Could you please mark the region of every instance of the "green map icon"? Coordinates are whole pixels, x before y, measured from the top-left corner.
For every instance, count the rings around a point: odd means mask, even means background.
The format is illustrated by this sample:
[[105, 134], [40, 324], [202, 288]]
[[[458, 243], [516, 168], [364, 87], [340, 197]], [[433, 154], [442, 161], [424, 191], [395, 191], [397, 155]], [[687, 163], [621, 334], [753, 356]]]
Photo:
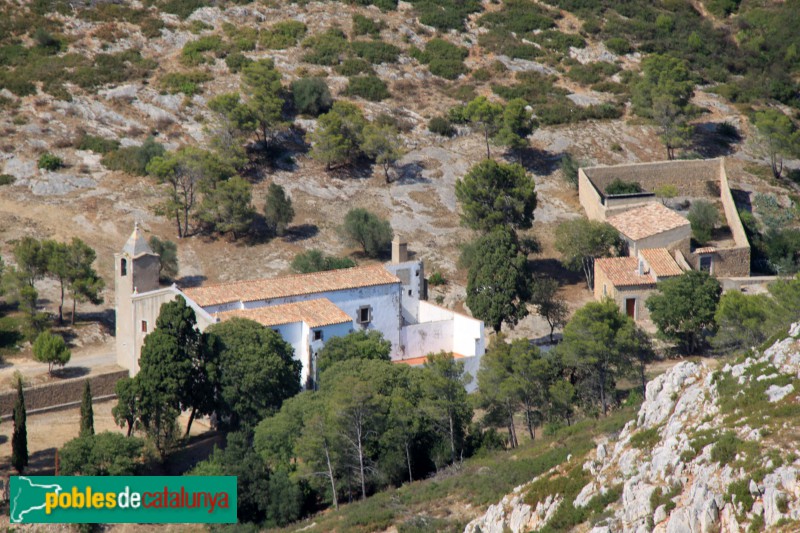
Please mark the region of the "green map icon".
[[35, 522], [39, 514], [45, 515], [45, 494], [54, 492], [59, 493], [64, 490], [59, 484], [43, 484], [37, 483], [27, 477], [19, 476], [12, 479], [10, 487], [10, 523]]

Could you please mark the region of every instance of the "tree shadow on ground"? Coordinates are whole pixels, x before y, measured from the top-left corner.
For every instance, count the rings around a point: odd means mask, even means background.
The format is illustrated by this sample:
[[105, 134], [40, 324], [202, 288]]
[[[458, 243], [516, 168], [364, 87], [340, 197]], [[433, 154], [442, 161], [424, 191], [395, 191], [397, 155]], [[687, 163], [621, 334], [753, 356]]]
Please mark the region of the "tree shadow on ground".
[[211, 454], [215, 446], [225, 448], [225, 434], [217, 431], [210, 431], [200, 435], [192, 436], [168, 456], [161, 468], [164, 474], [169, 475], [183, 475], [192, 469], [200, 462], [208, 458]]
[[551, 174], [560, 167], [562, 157], [564, 153], [554, 153], [536, 148], [532, 147], [528, 147], [510, 154], [505, 158], [510, 162], [520, 163], [527, 171], [537, 175], [547, 175]]
[[291, 226], [287, 229], [283, 239], [284, 242], [293, 243], [301, 241], [315, 237], [319, 232], [318, 226], [311, 224], [299, 224], [301, 225]]
[[583, 274], [566, 268], [560, 261], [552, 258], [535, 258], [528, 261], [528, 265], [534, 276], [546, 276], [558, 280], [560, 285], [585, 283], [585, 279]]
[[203, 284], [207, 279], [207, 277], [203, 275], [192, 275], [188, 276], [179, 277], [175, 282], [179, 287], [184, 288], [188, 288], [197, 287]]
[[393, 184], [403, 185], [420, 184], [426, 184], [432, 181], [428, 178], [424, 177], [422, 173], [426, 168], [425, 161], [413, 161], [405, 164], [396, 166], [394, 170], [395, 178], [390, 182]]
[[741, 137], [735, 129], [731, 131], [720, 131], [720, 124], [713, 122], [705, 122], [694, 125], [691, 141], [693, 150], [705, 158], [714, 158], [732, 154], [736, 145], [741, 141]]
[[72, 379], [81, 377], [86, 376], [91, 372], [91, 368], [80, 366], [74, 367], [67, 367], [55, 369], [53, 370], [52, 375], [57, 378], [62, 379]]

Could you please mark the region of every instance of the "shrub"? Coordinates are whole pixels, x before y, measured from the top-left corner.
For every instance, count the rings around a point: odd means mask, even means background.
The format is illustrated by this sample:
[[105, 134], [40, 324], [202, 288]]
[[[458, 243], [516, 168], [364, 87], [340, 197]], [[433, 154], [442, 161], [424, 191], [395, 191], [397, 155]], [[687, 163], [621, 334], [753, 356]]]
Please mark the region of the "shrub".
[[193, 41], [187, 42], [184, 46], [182, 50], [180, 59], [181, 63], [187, 66], [196, 66], [207, 61], [203, 54], [210, 51], [221, 51], [223, 46], [222, 41], [219, 36], [206, 36]]
[[172, 94], [182, 93], [188, 96], [192, 96], [200, 92], [200, 87], [202, 83], [209, 81], [213, 78], [210, 74], [204, 71], [196, 70], [185, 72], [172, 72], [168, 73], [161, 78], [161, 83], [162, 87]]
[[15, 181], [15, 177], [11, 175], [7, 174], [0, 174], [0, 186], [13, 184]]
[[235, 52], [225, 57], [225, 62], [229, 70], [233, 73], [240, 72], [243, 68], [253, 62], [251, 59], [244, 55], [240, 52]]
[[54, 171], [64, 166], [61, 158], [49, 152], [46, 152], [39, 157], [38, 162], [38, 168], [50, 171]]
[[292, 260], [291, 267], [295, 272], [302, 273], [309, 273], [355, 267], [356, 263], [352, 259], [329, 256], [317, 249], [313, 249], [299, 254]]
[[336, 72], [345, 76], [352, 76], [363, 73], [373, 74], [374, 72], [370, 63], [364, 59], [358, 58], [347, 58], [335, 67]]
[[719, 462], [721, 466], [727, 465], [733, 461], [740, 449], [742, 442], [733, 432], [727, 431], [721, 435], [711, 450], [711, 462]]
[[118, 149], [120, 145], [119, 141], [112, 139], [105, 139], [105, 138], [88, 134], [84, 134], [80, 136], [75, 145], [76, 149], [92, 151], [100, 154], [104, 154]]
[[298, 113], [316, 116], [329, 110], [333, 102], [329, 89], [324, 79], [315, 78], [303, 78], [293, 81], [291, 85], [292, 94], [295, 108]]
[[434, 271], [430, 276], [428, 280], [429, 285], [434, 286], [438, 286], [445, 285], [447, 282], [443, 275], [438, 271]]
[[159, 5], [160, 9], [165, 12], [177, 15], [180, 19], [186, 19], [197, 9], [204, 7], [209, 4], [204, 0], [166, 0]]
[[385, 254], [389, 249], [393, 236], [393, 232], [390, 223], [367, 210], [362, 208], [350, 209], [345, 218], [343, 230], [346, 237], [352, 242], [360, 245], [367, 256], [377, 258]]
[[353, 34], [357, 36], [360, 35], [378, 35], [384, 26], [381, 21], [374, 20], [359, 14], [355, 14], [352, 16], [353, 30]]
[[690, 222], [693, 236], [698, 243], [703, 244], [709, 241], [713, 230], [719, 218], [719, 213], [716, 207], [710, 202], [703, 200], [699, 200], [693, 203], [687, 216]]
[[605, 189], [606, 195], [620, 195], [641, 193], [643, 190], [640, 184], [636, 182], [626, 182], [616, 177]]
[[329, 66], [336, 66], [340, 61], [342, 54], [348, 50], [349, 44], [344, 33], [340, 29], [332, 28], [324, 32], [310, 37], [303, 42], [303, 47], [310, 49], [302, 58], [303, 61], [310, 63]]
[[163, 156], [166, 152], [163, 146], [155, 141], [153, 137], [148, 137], [141, 146], [137, 146], [125, 147], [105, 154], [101, 161], [108, 169], [127, 172], [132, 174], [141, 175], [146, 175], [146, 169], [148, 164], [153, 158]]
[[411, 51], [411, 55], [423, 63], [428, 65], [430, 72], [435, 75], [448, 79], [454, 79], [467, 71], [462, 61], [467, 57], [467, 50], [442, 39], [434, 38], [427, 43], [424, 51], [414, 48]]
[[448, 118], [443, 116], [436, 116], [431, 118], [428, 124], [428, 129], [433, 133], [447, 137], [451, 137], [455, 134], [455, 130], [452, 124]]
[[416, 0], [413, 3], [419, 16], [420, 23], [426, 25], [434, 27], [439, 30], [446, 31], [451, 29], [464, 30], [464, 21], [469, 14], [477, 12], [481, 10], [481, 3], [477, 0]]
[[569, 153], [565, 153], [562, 157], [561, 164], [561, 168], [563, 177], [573, 188], [578, 189], [578, 172], [580, 165], [579, 161], [573, 157]]
[[49, 331], [44, 331], [36, 337], [32, 347], [34, 356], [37, 361], [48, 364], [48, 371], [52, 373], [52, 367], [55, 365], [63, 367], [70, 359], [71, 353], [62, 336], [50, 333]]
[[557, 30], [545, 30], [536, 35], [534, 40], [540, 44], [545, 48], [563, 53], [567, 53], [571, 47], [580, 48], [585, 46], [585, 40], [580, 36], [576, 34], [569, 34], [561, 32]]
[[621, 37], [612, 37], [605, 41], [606, 47], [612, 52], [618, 55], [624, 55], [632, 52], [633, 50], [630, 44], [625, 38]]
[[525, 0], [505, 0], [503, 9], [480, 16], [479, 25], [491, 28], [501, 28], [506, 31], [523, 34], [537, 30], [547, 30], [555, 25], [555, 18], [558, 14], [538, 4]]
[[284, 49], [296, 45], [301, 38], [307, 33], [307, 26], [302, 22], [291, 20], [281, 22], [278, 22], [269, 29], [261, 34], [260, 41], [263, 46], [269, 49]]
[[350, 96], [358, 96], [371, 101], [380, 101], [389, 97], [390, 93], [385, 83], [379, 77], [372, 75], [358, 76], [350, 78], [348, 86], [345, 93]]
[[642, 430], [632, 435], [630, 441], [630, 445], [635, 448], [648, 450], [653, 448], [658, 443], [660, 439], [658, 431], [658, 428], [651, 428], [646, 430]]
[[620, 70], [620, 67], [612, 63], [602, 61], [583, 65], [576, 65], [571, 68], [567, 75], [569, 78], [584, 85], [589, 85], [597, 83], [603, 79], [616, 73]]
[[356, 55], [368, 61], [373, 64], [388, 63], [396, 62], [400, 53], [400, 49], [393, 45], [380, 41], [357, 41], [350, 44], [351, 48]]

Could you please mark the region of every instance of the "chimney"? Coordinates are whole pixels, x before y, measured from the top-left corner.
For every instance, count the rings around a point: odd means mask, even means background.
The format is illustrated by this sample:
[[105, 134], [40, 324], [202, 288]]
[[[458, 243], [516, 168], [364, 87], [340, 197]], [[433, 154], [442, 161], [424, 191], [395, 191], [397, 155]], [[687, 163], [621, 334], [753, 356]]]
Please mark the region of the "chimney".
[[407, 243], [401, 239], [399, 235], [395, 235], [392, 241], [392, 259], [391, 257], [392, 264], [399, 264], [407, 261], [408, 259]]

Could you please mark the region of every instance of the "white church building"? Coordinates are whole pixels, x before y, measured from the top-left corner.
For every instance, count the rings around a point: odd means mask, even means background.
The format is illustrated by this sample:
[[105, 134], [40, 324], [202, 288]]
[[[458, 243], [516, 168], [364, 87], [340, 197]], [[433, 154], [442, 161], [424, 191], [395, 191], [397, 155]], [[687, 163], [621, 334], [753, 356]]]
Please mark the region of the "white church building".
[[327, 340], [358, 330], [377, 330], [392, 344], [391, 357], [394, 362], [415, 365], [423, 364], [428, 354], [445, 351], [464, 362], [466, 371], [475, 376], [485, 349], [484, 322], [427, 302], [423, 261], [408, 259], [407, 246], [396, 237], [392, 244], [392, 261], [384, 265], [372, 265], [307, 274], [220, 283], [182, 289], [176, 286], [160, 287], [158, 282], [159, 258], [151, 249], [137, 225], [120, 253], [115, 254], [115, 286], [117, 363], [134, 375], [139, 371], [138, 360], [145, 336], [154, 329], [161, 305], [180, 296], [193, 308], [201, 331], [213, 324], [234, 318], [250, 319], [274, 330], [294, 348], [294, 357], [302, 363], [301, 382], [310, 387], [316, 376], [316, 356]]

